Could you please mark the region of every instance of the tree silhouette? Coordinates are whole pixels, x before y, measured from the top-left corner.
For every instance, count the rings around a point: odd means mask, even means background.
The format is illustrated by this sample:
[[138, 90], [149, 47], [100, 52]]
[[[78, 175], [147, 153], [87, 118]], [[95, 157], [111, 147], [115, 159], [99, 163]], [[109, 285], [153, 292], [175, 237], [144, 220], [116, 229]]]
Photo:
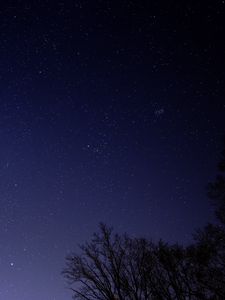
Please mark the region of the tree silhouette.
[[125, 234], [121, 235], [115, 234], [112, 229], [108, 227], [104, 224], [100, 224], [100, 232], [94, 234], [92, 240], [80, 247], [80, 253], [76, 254], [72, 254], [66, 258], [67, 263], [63, 273], [69, 284], [73, 292], [74, 299], [85, 300], [186, 300], [220, 300], [224, 299], [225, 291], [225, 182], [224, 174], [225, 172], [225, 149], [218, 167], [220, 173], [217, 177], [215, 181], [208, 186], [208, 195], [217, 205], [216, 213], [222, 224], [217, 225], [209, 224], [205, 228], [198, 230], [194, 236], [194, 242], [192, 245], [185, 247], [178, 245], [169, 245], [161, 241], [158, 243], [139, 238], [132, 238]]
[[220, 223], [219, 225], [209, 224], [201, 230], [198, 230], [195, 236], [196, 243], [192, 246], [195, 250], [194, 258], [198, 261], [195, 265], [195, 269], [192, 276], [198, 276], [200, 284], [207, 288], [215, 297], [211, 299], [224, 299], [225, 291], [225, 176], [225, 139], [224, 142], [224, 148], [222, 152], [221, 159], [218, 165], [218, 174], [214, 182], [208, 184], [208, 195], [216, 207], [216, 215]]
[[215, 182], [209, 184], [208, 187], [208, 194], [209, 198], [213, 200], [214, 203], [217, 207], [216, 211], [216, 215], [223, 225], [225, 225], [225, 138], [224, 141], [224, 148], [221, 154], [221, 159], [218, 165], [218, 169], [219, 173], [216, 178]]
[[224, 232], [216, 227], [212, 225], [199, 232], [196, 236], [196, 243], [190, 246], [185, 248], [178, 245], [169, 245], [161, 241], [157, 245], [144, 239], [131, 238], [126, 235], [122, 235], [114, 234], [112, 229], [101, 223], [100, 228], [100, 233], [95, 233], [90, 243], [81, 246], [81, 254], [73, 254], [67, 257], [67, 264], [63, 274], [68, 281], [73, 292], [74, 299], [124, 300], [129, 299], [142, 300], [153, 299], [155, 300], [166, 299], [170, 300], [175, 299], [183, 300], [192, 299], [222, 299], [225, 293], [224, 236]]
[[[112, 233], [112, 229], [107, 227], [103, 224], [100, 224], [100, 234], [95, 233], [91, 242], [81, 246], [82, 254], [80, 255], [73, 254], [67, 258], [67, 267], [63, 273], [70, 283], [79, 283], [78, 288], [72, 288], [75, 299], [148, 299], [150, 291], [148, 289], [145, 278], [147, 272], [150, 267], [149, 264], [154, 263], [151, 259], [145, 259], [149, 254], [148, 249], [149, 243], [143, 239], [131, 239], [126, 235], [120, 236]], [[148, 265], [145, 264], [148, 260]]]

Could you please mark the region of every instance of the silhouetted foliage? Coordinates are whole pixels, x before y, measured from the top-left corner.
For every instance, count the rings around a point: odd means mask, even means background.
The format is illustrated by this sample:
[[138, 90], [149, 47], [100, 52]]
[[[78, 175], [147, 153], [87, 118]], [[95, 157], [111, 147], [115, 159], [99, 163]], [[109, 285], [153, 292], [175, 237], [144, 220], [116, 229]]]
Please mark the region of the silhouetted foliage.
[[219, 167], [220, 174], [215, 181], [209, 185], [208, 190], [210, 198], [216, 200], [217, 206], [216, 212], [219, 219], [222, 223], [221, 225], [214, 225], [210, 224], [201, 230], [198, 230], [194, 237], [195, 241], [192, 245], [185, 247], [178, 245], [169, 245], [161, 241], [158, 243], [154, 243], [145, 239], [137, 238], [132, 238], [125, 234], [123, 235], [114, 234], [112, 229], [103, 224], [100, 224], [100, 232], [94, 234], [91, 241], [80, 247], [81, 252], [78, 254], [73, 254], [67, 257], [67, 264], [63, 274], [68, 281], [73, 292], [74, 299], [85, 300], [129, 300], [195, 300], [199, 299], [210, 300], [221, 300], [225, 298], [225, 184], [224, 171], [225, 173], [225, 149]]
[[67, 265], [63, 273], [70, 284], [74, 294], [74, 299], [124, 300], [129, 299], [134, 299], [138, 300], [147, 299], [222, 299], [225, 293], [224, 238], [224, 232], [215, 226], [211, 225], [207, 227], [203, 231], [199, 231], [196, 237], [196, 244], [185, 248], [178, 245], [174, 245], [170, 246], [162, 242], [155, 244], [144, 239], [131, 238], [126, 235], [113, 234], [112, 229], [100, 224], [100, 234], [94, 234], [92, 241], [86, 244], [81, 247], [81, 254], [73, 254], [67, 257]]
[[208, 197], [212, 199], [214, 203], [217, 207], [216, 212], [218, 218], [225, 226], [225, 140], [224, 143], [224, 149], [221, 156], [221, 159], [218, 165], [218, 169], [219, 173], [216, 178], [215, 182], [209, 184], [208, 187]]
[[193, 276], [198, 276], [199, 285], [203, 286], [207, 291], [208, 289], [208, 294], [212, 296], [210, 299], [224, 299], [225, 291], [225, 233], [224, 229], [220, 226], [210, 224], [203, 229], [204, 230], [199, 230], [196, 236], [196, 243], [190, 247], [192, 252], [194, 251], [192, 256], [194, 269], [193, 270]]

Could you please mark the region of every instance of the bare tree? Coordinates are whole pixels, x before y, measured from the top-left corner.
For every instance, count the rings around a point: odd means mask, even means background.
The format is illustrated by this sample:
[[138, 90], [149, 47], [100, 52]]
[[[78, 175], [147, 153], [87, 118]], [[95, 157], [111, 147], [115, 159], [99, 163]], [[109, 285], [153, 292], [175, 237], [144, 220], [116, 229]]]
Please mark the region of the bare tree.
[[215, 182], [210, 184], [208, 188], [209, 196], [217, 203], [217, 216], [221, 222], [218, 226], [210, 224], [195, 234], [195, 243], [187, 247], [183, 247], [178, 245], [169, 245], [163, 242], [153, 243], [144, 239], [132, 238], [125, 234], [123, 235], [114, 234], [112, 229], [103, 224], [100, 224], [100, 232], [94, 234], [91, 241], [80, 247], [81, 254], [72, 254], [67, 257], [67, 264], [63, 273], [68, 281], [73, 292], [74, 299], [83, 300], [197, 300], [224, 300], [225, 290], [225, 181], [224, 175], [225, 171], [225, 149], [219, 166], [220, 173]]
[[80, 255], [73, 254], [67, 257], [67, 266], [63, 273], [68, 280], [70, 284], [79, 283], [76, 287], [72, 287], [74, 294], [74, 298], [79, 299], [118, 299], [122, 300], [129, 299], [148, 299], [151, 292], [147, 286], [145, 278], [147, 270], [146, 259], [149, 254], [148, 248], [150, 243], [143, 239], [132, 239], [125, 235], [121, 236], [112, 233], [112, 229], [107, 227], [103, 223], [100, 226], [100, 234], [94, 234], [92, 241], [81, 246], [82, 254]]

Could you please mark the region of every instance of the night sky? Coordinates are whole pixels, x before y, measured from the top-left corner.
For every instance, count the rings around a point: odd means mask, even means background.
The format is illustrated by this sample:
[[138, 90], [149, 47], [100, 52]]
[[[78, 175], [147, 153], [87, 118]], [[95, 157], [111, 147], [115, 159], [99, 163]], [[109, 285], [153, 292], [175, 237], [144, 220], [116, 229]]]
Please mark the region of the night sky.
[[143, 236], [157, 240], [161, 238], [168, 242], [191, 243], [193, 230], [214, 220], [213, 209], [207, 198], [205, 188], [207, 183], [214, 179], [225, 132], [225, 1], [109, 1], [105, 0], [75, 1], [1, 1], [0, 10], [0, 193], [0, 300], [64, 300], [72, 298], [60, 273], [65, 266], [65, 256], [71, 251], [76, 250], [78, 244], [88, 240], [100, 221], [113, 226], [117, 232], [126, 232], [133, 236]]

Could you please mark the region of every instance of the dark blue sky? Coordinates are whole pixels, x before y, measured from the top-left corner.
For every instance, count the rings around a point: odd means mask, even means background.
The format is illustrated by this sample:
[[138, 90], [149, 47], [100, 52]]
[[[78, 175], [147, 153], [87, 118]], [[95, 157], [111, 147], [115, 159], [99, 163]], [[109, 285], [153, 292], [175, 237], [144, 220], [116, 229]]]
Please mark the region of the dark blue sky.
[[101, 221], [113, 226], [117, 231], [157, 239], [162, 238], [169, 242], [189, 243], [195, 229], [213, 220], [213, 208], [206, 197], [205, 186], [216, 175], [216, 166], [222, 146], [222, 138], [225, 132], [225, 92], [224, 1], [95, 1], [8, 1], [0, 5], [0, 171], [0, 300], [65, 300], [71, 298], [71, 293], [65, 289], [65, 283], [59, 272], [64, 268], [66, 254], [77, 249], [77, 245], [88, 239]]

